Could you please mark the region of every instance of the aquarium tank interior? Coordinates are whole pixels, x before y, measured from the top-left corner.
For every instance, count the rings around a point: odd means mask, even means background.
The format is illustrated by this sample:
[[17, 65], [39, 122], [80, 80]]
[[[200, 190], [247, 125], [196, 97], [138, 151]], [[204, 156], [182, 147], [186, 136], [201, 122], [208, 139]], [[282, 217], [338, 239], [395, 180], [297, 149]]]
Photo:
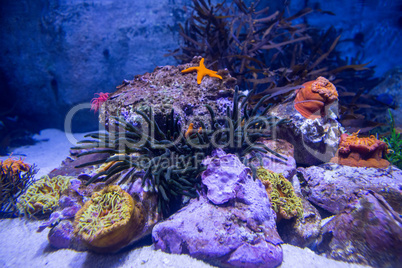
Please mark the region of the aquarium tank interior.
[[398, 0], [253, 0], [38, 0], [0, 0], [0, 267], [366, 267], [402, 267], [402, 56], [401, 51], [402, 1]]

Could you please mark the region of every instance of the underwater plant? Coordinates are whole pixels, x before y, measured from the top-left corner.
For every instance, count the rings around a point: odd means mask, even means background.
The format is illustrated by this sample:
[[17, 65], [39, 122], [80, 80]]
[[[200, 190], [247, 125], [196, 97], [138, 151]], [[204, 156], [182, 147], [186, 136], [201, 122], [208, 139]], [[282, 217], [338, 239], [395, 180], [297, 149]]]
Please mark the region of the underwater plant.
[[272, 207], [277, 214], [277, 222], [284, 218], [285, 219], [289, 219], [296, 216], [301, 218], [303, 215], [303, 206], [300, 198], [295, 194], [294, 189], [290, 181], [289, 181], [281, 174], [273, 172], [262, 167], [257, 169], [257, 178], [260, 179], [265, 187], [271, 201]]
[[67, 190], [70, 185], [70, 177], [60, 176], [50, 178], [46, 174], [27, 188], [26, 192], [18, 198], [17, 206], [19, 213], [25, 215], [30, 216], [41, 213], [46, 214], [52, 212], [58, 205], [61, 193], [66, 190]]
[[386, 155], [387, 160], [392, 164], [396, 166], [400, 169], [402, 169], [402, 137], [401, 133], [397, 133], [395, 128], [395, 124], [393, 116], [390, 110], [388, 110], [389, 115], [390, 119], [390, 127], [391, 131], [390, 135], [387, 136], [381, 139], [388, 145], [388, 152]]
[[285, 158], [263, 144], [255, 141], [259, 138], [264, 137], [269, 138], [273, 127], [288, 121], [266, 116], [268, 107], [261, 110], [263, 101], [270, 96], [265, 97], [253, 109], [247, 105], [248, 96], [240, 95], [236, 86], [232, 110], [228, 106], [225, 118], [216, 118], [214, 111], [210, 106], [206, 105], [211, 117], [210, 127], [201, 121], [197, 131], [192, 123], [187, 131], [182, 130], [180, 117], [172, 110], [165, 118], [165, 125], [161, 126], [157, 123], [150, 108], [145, 112], [139, 110], [134, 111], [143, 118], [142, 124], [134, 125], [120, 118], [112, 117], [116, 131], [111, 131], [112, 127], [109, 123], [109, 133], [94, 133], [85, 135], [94, 139], [78, 142], [82, 145], [71, 148], [77, 150], [84, 150], [77, 156], [100, 153], [109, 153], [110, 157], [76, 166], [81, 167], [114, 162], [115, 163], [103, 167], [102, 171], [92, 177], [86, 184], [94, 182], [99, 178], [108, 183], [118, 180], [118, 184], [135, 180], [140, 177], [142, 181], [142, 187], [146, 186], [152, 191], [158, 193], [158, 211], [166, 216], [169, 211], [183, 195], [194, 198], [198, 196], [197, 191], [201, 186], [200, 173], [205, 170], [201, 160], [211, 153], [216, 148], [223, 148], [230, 153], [236, 153], [241, 157], [251, 150], [257, 150], [265, 153], [270, 152], [279, 157]]
[[14, 217], [18, 216], [17, 203], [18, 198], [25, 190], [30, 184], [33, 179], [33, 177], [37, 172], [36, 165], [29, 165], [23, 162], [23, 159], [17, 159], [10, 157], [4, 161], [0, 161], [0, 218], [7, 217]]
[[128, 244], [132, 239], [136, 235], [141, 231], [145, 223], [144, 211], [140, 203], [135, 202], [129, 194], [116, 185], [110, 185], [98, 192], [94, 192], [90, 200], [86, 202], [82, 208], [76, 214], [74, 222], [74, 233], [79, 236], [88, 247], [99, 252], [109, 252], [120, 248]]

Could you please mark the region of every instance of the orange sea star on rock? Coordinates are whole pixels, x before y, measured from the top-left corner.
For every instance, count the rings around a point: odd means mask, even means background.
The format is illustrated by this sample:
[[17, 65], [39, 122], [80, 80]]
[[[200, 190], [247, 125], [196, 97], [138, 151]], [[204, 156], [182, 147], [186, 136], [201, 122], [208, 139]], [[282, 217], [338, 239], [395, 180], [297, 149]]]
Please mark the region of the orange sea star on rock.
[[207, 75], [211, 77], [215, 77], [221, 79], [223, 78], [221, 76], [216, 74], [218, 72], [206, 68], [204, 64], [204, 59], [203, 57], [200, 61], [199, 66], [197, 67], [191, 67], [181, 71], [182, 73], [186, 73], [194, 71], [197, 71], [197, 83], [200, 84], [202, 80], [203, 77]]
[[[338, 99], [338, 94], [335, 86], [324, 77], [318, 77], [316, 80], [307, 82], [303, 84], [303, 88], [296, 91], [297, 95], [294, 101], [294, 106], [297, 111], [305, 117], [311, 119], [319, 118], [325, 116], [325, 111], [324, 107]], [[316, 114], [319, 110], [320, 115]]]

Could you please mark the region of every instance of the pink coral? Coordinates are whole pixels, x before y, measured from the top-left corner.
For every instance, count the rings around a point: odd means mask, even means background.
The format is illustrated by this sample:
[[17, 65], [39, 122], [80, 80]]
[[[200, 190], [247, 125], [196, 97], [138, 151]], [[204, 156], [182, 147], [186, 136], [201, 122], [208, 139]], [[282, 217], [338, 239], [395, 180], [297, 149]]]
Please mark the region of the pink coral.
[[94, 98], [91, 100], [91, 110], [94, 110], [94, 112], [97, 112], [101, 106], [108, 98], [109, 97], [109, 93], [105, 93], [101, 92], [99, 93], [95, 93], [95, 97], [97, 95], [99, 96]]

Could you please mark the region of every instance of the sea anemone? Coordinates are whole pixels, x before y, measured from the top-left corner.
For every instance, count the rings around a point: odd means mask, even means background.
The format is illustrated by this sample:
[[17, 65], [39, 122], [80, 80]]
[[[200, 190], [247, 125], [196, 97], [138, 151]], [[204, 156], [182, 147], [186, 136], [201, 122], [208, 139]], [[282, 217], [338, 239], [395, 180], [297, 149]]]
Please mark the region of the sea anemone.
[[292, 184], [281, 174], [273, 172], [261, 167], [257, 169], [257, 178], [260, 179], [265, 187], [270, 199], [273, 210], [277, 213], [277, 223], [282, 219], [289, 219], [296, 216], [302, 217], [303, 213], [303, 208], [301, 200], [295, 193]]
[[99, 96], [94, 98], [91, 100], [91, 110], [94, 110], [94, 112], [97, 112], [100, 108], [103, 103], [108, 99], [109, 95], [109, 93], [105, 93], [101, 92], [99, 93], [95, 93], [95, 97], [97, 95]]
[[66, 190], [67, 190], [70, 185], [70, 181], [71, 177], [59, 176], [51, 178], [46, 175], [41, 178], [28, 187], [26, 191], [18, 200], [17, 206], [21, 214], [29, 215], [34, 215], [40, 212], [44, 214], [52, 212], [58, 205], [61, 193]]
[[105, 252], [116, 251], [129, 244], [134, 237], [141, 232], [145, 224], [144, 210], [140, 203], [135, 202], [129, 194], [116, 185], [111, 185], [98, 192], [93, 193], [91, 200], [87, 201], [81, 209], [76, 213], [74, 224], [74, 233], [79, 236], [88, 247], [98, 252]]
[[358, 167], [365, 167], [386, 168], [391, 164], [387, 160], [383, 159], [387, 152], [388, 147], [386, 143], [378, 139], [372, 135], [369, 137], [363, 137], [359, 138], [358, 135], [359, 131], [350, 135], [346, 134], [342, 134], [340, 138], [339, 148], [335, 156], [329, 161], [331, 162], [349, 166]]
[[294, 106], [297, 111], [306, 118], [313, 119], [323, 117], [325, 116], [325, 106], [332, 103], [338, 99], [338, 94], [336, 90], [336, 87], [325, 78], [323, 77], [318, 77], [316, 80], [307, 82], [303, 84], [303, 88], [296, 90], [297, 95], [294, 101]]

